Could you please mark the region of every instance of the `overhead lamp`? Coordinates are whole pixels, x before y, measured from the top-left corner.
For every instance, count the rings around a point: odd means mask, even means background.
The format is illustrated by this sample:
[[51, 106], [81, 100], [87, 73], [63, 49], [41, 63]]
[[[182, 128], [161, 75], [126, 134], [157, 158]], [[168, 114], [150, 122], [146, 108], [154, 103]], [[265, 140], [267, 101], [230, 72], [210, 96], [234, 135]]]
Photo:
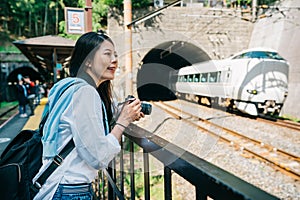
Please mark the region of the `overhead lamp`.
[[44, 60], [44, 58], [38, 55], [35, 56], [40, 60]]

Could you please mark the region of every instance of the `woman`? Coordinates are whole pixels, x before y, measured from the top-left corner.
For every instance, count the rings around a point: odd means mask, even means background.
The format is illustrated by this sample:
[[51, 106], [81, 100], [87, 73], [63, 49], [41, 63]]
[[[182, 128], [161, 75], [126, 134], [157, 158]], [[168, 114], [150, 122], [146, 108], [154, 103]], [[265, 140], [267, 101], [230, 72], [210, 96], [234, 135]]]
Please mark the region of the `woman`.
[[[114, 79], [114, 75], [117, 68], [118, 63], [114, 45], [112, 41], [106, 34], [90, 32], [81, 36], [76, 43], [70, 63], [70, 73], [71, 77], [63, 79], [54, 85], [49, 94], [49, 106], [50, 114], [44, 127], [43, 146], [43, 165], [34, 180], [38, 178], [39, 174], [59, 151], [63, 147], [67, 144], [70, 139], [74, 139], [75, 147], [62, 163], [47, 180], [34, 199], [92, 199], [93, 193], [90, 183], [96, 178], [99, 169], [106, 168], [111, 160], [117, 155], [120, 150], [120, 142], [123, 131], [130, 123], [144, 116], [141, 110], [141, 104], [138, 99], [124, 105], [117, 119], [113, 119], [112, 104], [112, 90], [110, 81]], [[115, 125], [111, 130], [108, 124], [115, 120]]]

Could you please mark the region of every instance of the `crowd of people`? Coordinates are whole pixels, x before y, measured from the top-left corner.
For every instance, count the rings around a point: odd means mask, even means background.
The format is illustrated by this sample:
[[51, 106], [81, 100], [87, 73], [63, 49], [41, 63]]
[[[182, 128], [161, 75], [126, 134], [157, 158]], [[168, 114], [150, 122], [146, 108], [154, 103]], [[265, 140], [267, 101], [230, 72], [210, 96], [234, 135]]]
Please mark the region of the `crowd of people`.
[[26, 76], [18, 75], [17, 93], [17, 97], [19, 104], [19, 116], [23, 118], [28, 116], [27, 111], [27, 105], [30, 109], [30, 116], [34, 115], [34, 110], [35, 106], [39, 105], [41, 97], [45, 94], [45, 91], [42, 85], [39, 84], [39, 80], [34, 81], [36, 82], [31, 81], [30, 77]]

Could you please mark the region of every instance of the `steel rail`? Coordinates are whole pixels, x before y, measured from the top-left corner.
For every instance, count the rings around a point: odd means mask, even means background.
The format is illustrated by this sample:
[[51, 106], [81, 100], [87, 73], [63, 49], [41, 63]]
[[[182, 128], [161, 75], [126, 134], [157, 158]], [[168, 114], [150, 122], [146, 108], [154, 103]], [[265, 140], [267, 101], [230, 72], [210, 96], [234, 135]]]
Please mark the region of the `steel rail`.
[[[212, 131], [200, 126], [197, 124], [191, 121], [192, 120], [185, 119], [181, 116], [176, 114], [165, 108], [157, 103], [152, 103], [177, 119], [182, 120], [186, 122], [200, 130], [204, 131], [212, 135], [217, 137], [223, 141], [224, 141], [231, 144], [233, 143], [243, 149], [243, 151], [247, 152], [253, 155], [258, 158], [267, 162], [273, 164], [273, 166], [282, 171], [286, 173], [292, 177], [297, 180], [300, 180], [300, 174], [287, 167], [284, 165], [265, 157], [235, 142]], [[256, 144], [260, 144], [261, 147], [262, 142], [252, 139], [234, 131], [222, 127], [220, 128], [233, 135], [235, 135], [241, 137], [245, 139], [248, 139]], [[165, 105], [169, 108], [176, 110], [185, 114], [185, 115], [189, 115], [200, 120], [200, 118], [199, 117], [187, 112], [183, 111], [172, 106], [166, 104], [162, 102], [159, 102], [164, 105]], [[286, 156], [290, 156], [291, 154], [288, 153], [282, 150], [276, 150]], [[202, 119], [205, 123], [205, 121], [211, 125], [213, 125], [219, 128], [220, 126], [206, 120]], [[294, 158], [296, 161], [299, 160], [299, 157], [292, 155]], [[270, 144], [265, 146], [270, 147]]]

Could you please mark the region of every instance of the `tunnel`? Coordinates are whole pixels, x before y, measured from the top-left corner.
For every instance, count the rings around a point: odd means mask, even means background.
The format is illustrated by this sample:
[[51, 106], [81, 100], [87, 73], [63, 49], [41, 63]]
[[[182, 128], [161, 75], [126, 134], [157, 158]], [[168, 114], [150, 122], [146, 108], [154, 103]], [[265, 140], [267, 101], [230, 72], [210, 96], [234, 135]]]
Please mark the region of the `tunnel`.
[[170, 78], [170, 74], [183, 67], [191, 65], [195, 63], [210, 60], [210, 58], [207, 53], [200, 48], [191, 43], [183, 41], [168, 41], [160, 44], [150, 50], [141, 61], [141, 66], [137, 73], [137, 92], [140, 99], [146, 101], [157, 101], [161, 100], [164, 101], [173, 100], [177, 98], [175, 94], [174, 85], [177, 80], [177, 77]]
[[42, 82], [45, 81], [43, 76], [37, 71], [34, 68], [26, 66], [21, 67], [17, 68], [10, 73], [7, 78], [7, 82], [10, 83], [15, 83], [19, 80], [17, 78], [18, 74], [21, 74], [23, 76], [29, 76], [32, 81], [38, 80]]
[[34, 81], [39, 80], [40, 82], [44, 82], [45, 80], [43, 76], [37, 71], [33, 68], [28, 66], [25, 66], [17, 68], [10, 73], [7, 78], [7, 84], [5, 98], [8, 102], [11, 101], [15, 101], [16, 99], [17, 93], [17, 89], [16, 85], [18, 82], [18, 74], [20, 74], [24, 77], [25, 76], [29, 76], [31, 81]]

